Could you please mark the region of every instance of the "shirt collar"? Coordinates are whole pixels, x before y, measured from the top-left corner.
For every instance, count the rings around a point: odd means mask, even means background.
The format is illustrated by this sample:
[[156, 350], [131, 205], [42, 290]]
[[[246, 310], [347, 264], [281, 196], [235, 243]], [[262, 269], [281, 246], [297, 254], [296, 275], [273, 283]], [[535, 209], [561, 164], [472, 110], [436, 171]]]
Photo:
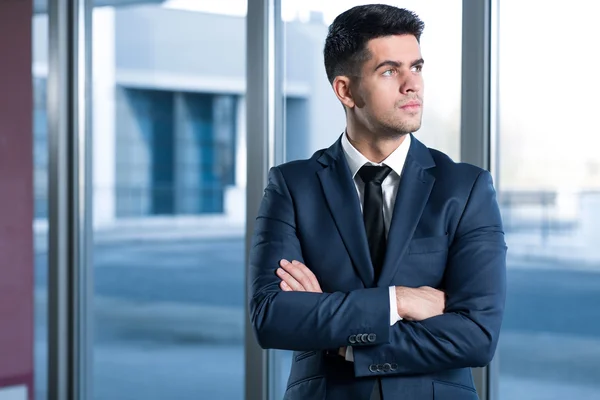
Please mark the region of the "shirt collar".
[[342, 146], [353, 180], [360, 169], [360, 168], [366, 164], [380, 166], [384, 164], [388, 166], [399, 176], [401, 175], [410, 146], [411, 140], [411, 135], [406, 135], [406, 137], [400, 146], [393, 151], [387, 158], [380, 163], [374, 163], [369, 160], [352, 145], [347, 137], [347, 133], [345, 131], [342, 138]]

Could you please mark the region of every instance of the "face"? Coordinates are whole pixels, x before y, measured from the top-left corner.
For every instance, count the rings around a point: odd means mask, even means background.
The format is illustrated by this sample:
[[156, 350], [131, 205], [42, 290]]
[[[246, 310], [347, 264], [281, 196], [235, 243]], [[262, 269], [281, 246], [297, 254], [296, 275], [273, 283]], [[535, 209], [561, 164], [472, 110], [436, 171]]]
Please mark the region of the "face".
[[422, 71], [423, 63], [419, 43], [413, 35], [401, 35], [378, 38], [369, 41], [367, 47], [370, 54], [370, 59], [363, 64], [360, 79], [350, 80], [349, 84], [352, 100], [354, 104], [353, 110], [359, 123], [378, 136], [398, 136], [417, 131], [421, 125], [423, 105], [423, 82]]

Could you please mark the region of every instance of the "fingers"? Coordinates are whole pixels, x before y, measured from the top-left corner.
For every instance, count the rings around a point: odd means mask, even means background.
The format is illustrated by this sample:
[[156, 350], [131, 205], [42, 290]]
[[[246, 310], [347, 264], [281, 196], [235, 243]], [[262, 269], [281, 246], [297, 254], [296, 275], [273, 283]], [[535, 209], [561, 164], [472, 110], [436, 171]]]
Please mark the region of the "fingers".
[[285, 291], [306, 291], [303, 285], [298, 281], [291, 275], [282, 268], [278, 268], [276, 272], [280, 279], [282, 280], [280, 284], [281, 289]]
[[292, 261], [291, 263], [286, 260], [281, 260], [280, 265], [282, 267], [277, 270], [277, 274], [294, 291], [305, 291], [323, 293], [316, 277], [306, 266], [298, 261]]
[[293, 290], [286, 282], [282, 280], [280, 284], [281, 289], [285, 291], [293, 291]]
[[282, 268], [298, 282], [301, 284], [305, 291], [313, 292], [316, 291], [314, 287], [313, 282], [310, 278], [310, 275], [313, 275], [311, 271], [303, 264], [297, 261], [287, 262], [287, 260], [283, 260], [280, 264]]
[[[311, 287], [310, 291], [315, 292], [322, 292], [318, 281], [316, 277], [312, 271], [305, 265], [299, 261], [293, 260], [292, 263], [287, 265], [286, 268], [290, 268], [297, 271], [302, 273], [307, 280], [306, 283]], [[303, 283], [304, 287], [308, 289], [305, 284], [301, 281]], [[294, 272], [289, 272], [292, 273]]]

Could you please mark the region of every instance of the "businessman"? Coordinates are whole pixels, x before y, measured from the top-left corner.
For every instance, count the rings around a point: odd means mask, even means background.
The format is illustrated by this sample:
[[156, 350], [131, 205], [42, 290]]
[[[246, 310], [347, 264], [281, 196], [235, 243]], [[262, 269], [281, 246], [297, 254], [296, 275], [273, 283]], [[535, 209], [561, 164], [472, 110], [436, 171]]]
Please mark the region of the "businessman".
[[412, 135], [420, 128], [423, 105], [423, 64], [419, 41], [425, 24], [411, 11], [384, 5], [357, 6], [339, 15], [329, 28], [324, 48], [325, 69], [334, 92], [346, 112], [346, 130], [330, 148], [316, 152], [311, 159], [287, 163], [271, 169], [256, 222], [250, 255], [250, 313], [257, 340], [263, 348], [295, 350], [285, 400], [403, 399], [468, 400], [477, 399], [470, 368], [488, 365], [497, 346], [505, 302], [505, 269], [506, 249], [502, 224], [490, 173], [475, 166], [454, 162], [442, 152], [427, 148]]

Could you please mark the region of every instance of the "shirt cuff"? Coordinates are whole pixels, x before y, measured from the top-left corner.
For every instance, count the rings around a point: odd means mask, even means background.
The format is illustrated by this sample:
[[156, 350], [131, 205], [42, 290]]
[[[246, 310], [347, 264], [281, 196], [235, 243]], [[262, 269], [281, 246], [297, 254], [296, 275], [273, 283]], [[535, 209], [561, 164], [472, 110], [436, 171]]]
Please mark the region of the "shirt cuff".
[[346, 349], [345, 360], [350, 362], [354, 362], [353, 352], [353, 348], [351, 346], [347, 346]]
[[393, 326], [394, 324], [402, 319], [399, 315], [397, 309], [397, 303], [395, 286], [390, 286], [389, 288], [390, 310], [390, 326]]

